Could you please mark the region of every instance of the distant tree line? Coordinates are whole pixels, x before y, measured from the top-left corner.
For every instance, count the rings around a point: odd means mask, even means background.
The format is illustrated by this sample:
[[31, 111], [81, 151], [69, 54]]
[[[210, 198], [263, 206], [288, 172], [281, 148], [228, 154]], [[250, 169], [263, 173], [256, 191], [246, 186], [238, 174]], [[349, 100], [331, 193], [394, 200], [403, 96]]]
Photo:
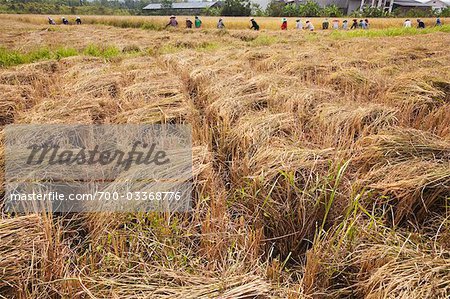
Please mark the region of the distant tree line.
[[[90, 1], [84, 0], [0, 0], [0, 13], [44, 14], [115, 15], [139, 15], [148, 14], [142, 8], [150, 3], [161, 3], [164, 8], [171, 9], [173, 2], [183, 2], [183, 0], [94, 0]], [[260, 8], [259, 5], [251, 3], [250, 0], [224, 0], [222, 6], [205, 9], [203, 15], [244, 16], [253, 15], [262, 16], [285, 17], [340, 17], [345, 14], [337, 5], [331, 5], [322, 8], [317, 2], [310, 0], [300, 4], [287, 4], [278, 0], [272, 0], [265, 11]], [[439, 12], [428, 9], [413, 9], [405, 11], [396, 10], [390, 15], [384, 9], [366, 7], [361, 11], [354, 11], [351, 16], [360, 17], [385, 17], [394, 16], [417, 17], [423, 17], [439, 15], [444, 16], [450, 16], [450, 7]]]

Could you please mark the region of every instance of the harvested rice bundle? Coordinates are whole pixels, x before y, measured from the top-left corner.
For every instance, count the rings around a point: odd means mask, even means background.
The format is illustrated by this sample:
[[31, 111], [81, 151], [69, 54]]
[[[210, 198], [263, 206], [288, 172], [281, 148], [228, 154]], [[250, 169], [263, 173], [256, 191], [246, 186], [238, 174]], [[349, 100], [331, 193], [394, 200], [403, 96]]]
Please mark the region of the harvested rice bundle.
[[297, 145], [293, 144], [286, 144], [286, 140], [278, 140], [276, 139], [265, 146], [260, 148], [250, 157], [248, 166], [249, 166], [248, 178], [256, 178], [261, 175], [265, 178], [265, 182], [268, 183], [280, 175], [280, 170], [287, 171], [285, 172], [313, 169], [319, 169], [323, 167], [327, 167], [330, 160], [334, 152], [334, 148], [324, 149], [315, 149], [301, 148]]
[[141, 83], [137, 83], [124, 88], [122, 98], [126, 104], [127, 101], [129, 105], [125, 104], [123, 106], [124, 110], [128, 110], [127, 106], [136, 107], [140, 107], [133, 102], [140, 102], [138, 103], [147, 102], [157, 101], [163, 98], [168, 98], [175, 97], [179, 96], [182, 92], [182, 87], [181, 83], [177, 80], [167, 80], [166, 78], [168, 74], [163, 72], [160, 76], [164, 78], [155, 79], [153, 78], [148, 78], [148, 82]]
[[400, 123], [409, 126], [416, 128], [422, 127], [425, 118], [437, 108], [445, 104], [447, 100], [447, 92], [422, 79], [422, 80], [414, 78], [404, 78], [400, 77], [390, 89], [387, 96], [388, 101], [400, 108], [402, 113], [399, 116]]
[[27, 71], [32, 72], [34, 71], [38, 71], [42, 72], [47, 75], [52, 75], [57, 72], [59, 67], [58, 62], [54, 60], [49, 60], [51, 61], [45, 61], [34, 63], [28, 64], [21, 67], [20, 70], [25, 72]]
[[300, 254], [305, 248], [306, 244], [305, 240], [313, 236], [318, 221], [323, 220], [324, 207], [322, 201], [326, 201], [326, 195], [324, 191], [326, 183], [323, 179], [329, 174], [333, 150], [320, 150], [302, 149], [295, 145], [280, 141], [272, 144], [268, 144], [258, 149], [255, 154], [239, 161], [232, 161], [231, 172], [231, 181], [236, 191], [234, 203], [230, 208], [243, 217], [253, 226], [264, 230], [263, 238], [270, 240], [270, 244], [274, 247], [275, 252], [285, 258], [289, 253]]
[[450, 145], [448, 141], [441, 139], [434, 135], [422, 131], [411, 129], [399, 129], [382, 132], [363, 138], [358, 142], [357, 146], [361, 148], [362, 152], [358, 156], [356, 160], [368, 163], [370, 167], [376, 165], [389, 163], [390, 164], [402, 162], [412, 159], [419, 159], [438, 162], [439, 161], [444, 162], [450, 160]]
[[397, 121], [396, 116], [397, 110], [379, 105], [371, 104], [363, 106], [356, 106], [349, 104], [342, 104], [327, 103], [317, 107], [316, 112], [311, 121], [313, 125], [318, 124], [316, 136], [322, 139], [326, 146], [332, 146], [348, 144], [352, 144], [360, 138], [370, 134], [376, 134], [378, 131], [395, 125]]
[[145, 266], [141, 264], [137, 267], [144, 270], [136, 271], [131, 270], [121, 274], [103, 273], [91, 277], [85, 276], [80, 276], [80, 281], [85, 291], [97, 298], [167, 298], [191, 299], [224, 298], [267, 298], [271, 289], [270, 284], [255, 274], [248, 274], [244, 275], [235, 273], [227, 274], [225, 273], [223, 277], [208, 273], [194, 274], [186, 274], [186, 272], [178, 272], [168, 268]]
[[238, 74], [226, 82], [226, 87], [218, 85], [211, 86], [207, 91], [213, 93], [211, 94], [222, 95], [218, 98], [214, 98], [214, 102], [207, 108], [207, 114], [212, 119], [212, 123], [222, 124], [225, 128], [235, 121], [240, 117], [248, 113], [261, 110], [267, 106], [268, 98], [268, 94], [267, 90], [268, 86], [268, 79], [264, 76], [260, 76], [247, 79], [240, 74]]
[[45, 76], [42, 72], [38, 71], [29, 71], [27, 72], [23, 71], [22, 72], [20, 68], [15, 69], [17, 70], [10, 71], [6, 71], [0, 72], [0, 84], [17, 85], [30, 85], [37, 81], [44, 81]]
[[246, 31], [234, 31], [230, 33], [230, 36], [236, 39], [238, 39], [242, 41], [249, 42], [255, 40], [259, 35], [258, 33]]
[[296, 81], [285, 78], [284, 83], [282, 83], [277, 80], [275, 85], [271, 87], [271, 95], [269, 105], [272, 111], [277, 111], [281, 112], [290, 111], [297, 114], [304, 123], [309, 122], [317, 107], [323, 103], [335, 101], [338, 95], [335, 91], [327, 88], [311, 85], [306, 85], [303, 83], [297, 83]]
[[107, 115], [104, 113], [114, 113], [114, 107], [109, 107], [112, 105], [110, 99], [80, 97], [82, 98], [58, 99], [52, 99], [40, 102], [31, 109], [25, 112], [18, 112], [16, 120], [17, 123], [44, 123], [48, 124], [55, 123], [77, 123], [82, 124], [101, 123], [113, 115]]
[[335, 86], [335, 89], [345, 94], [350, 95], [355, 98], [361, 98], [364, 100], [377, 98], [378, 95], [382, 94], [386, 91], [387, 87], [387, 83], [384, 76], [377, 76], [372, 73], [367, 74], [362, 72], [358, 69], [350, 68], [331, 73], [328, 77], [326, 83], [330, 84]]
[[111, 73], [100, 75], [94, 71], [95, 76], [89, 75], [76, 81], [68, 90], [69, 94], [74, 94], [81, 98], [83, 97], [96, 98], [105, 97], [109, 97], [113, 99], [118, 98], [121, 91], [122, 77], [121, 73]]
[[[215, 192], [221, 192], [219, 185], [212, 185], [215, 181], [211, 154], [206, 147], [200, 146], [196, 146], [192, 148], [192, 181], [194, 189], [192, 207], [195, 208], [202, 194], [208, 191], [208, 194], [213, 198]], [[107, 239], [104, 233], [106, 230], [112, 232], [124, 226], [124, 224], [132, 220], [134, 216], [123, 213], [96, 213], [87, 215], [87, 223], [91, 238], [94, 242], [107, 241]], [[119, 178], [117, 183], [113, 182], [109, 187], [112, 192], [118, 192], [122, 186], [124, 181], [132, 179], [133, 175], [139, 175], [136, 173], [129, 173], [124, 176], [122, 182]], [[129, 186], [131, 188], [140, 189], [135, 187], [140, 184], [138, 181], [134, 183], [132, 181]], [[174, 172], [167, 171], [169, 176]]]
[[324, 64], [322, 58], [316, 56], [316, 53], [312, 52], [307, 52], [305, 53], [299, 53], [297, 56], [292, 58], [288, 61], [282, 63], [282, 68], [280, 69], [280, 73], [287, 74], [293, 76], [295, 76], [305, 82], [308, 82], [316, 84], [322, 84], [327, 74], [333, 71], [331, 64]]
[[450, 160], [443, 161], [442, 163], [426, 161], [419, 159], [410, 159], [405, 161], [371, 170], [363, 178], [357, 185], [364, 186], [373, 190], [384, 197], [378, 204], [383, 205], [388, 203], [394, 207], [393, 216], [393, 221], [397, 224], [407, 218], [412, 218], [418, 221], [423, 221], [430, 213], [431, 209], [439, 209], [445, 204], [444, 200], [450, 196]]
[[450, 297], [450, 260], [449, 256], [450, 252], [433, 252], [422, 250], [409, 244], [397, 246], [380, 244], [369, 246], [357, 253], [360, 259], [362, 270], [361, 275], [363, 279], [357, 284], [358, 293], [367, 298], [445, 298]]
[[436, 109], [435, 109], [424, 118], [422, 123], [419, 128], [422, 130], [425, 130], [433, 134], [441, 137], [449, 141], [450, 141], [450, 104], [446, 104]]
[[0, 284], [0, 289], [12, 287], [18, 288], [22, 283], [26, 284], [27, 275], [33, 275], [29, 272], [42, 260], [44, 252], [43, 252], [46, 242], [43, 223], [41, 218], [37, 215], [29, 215], [6, 219], [0, 219], [0, 271], [1, 275]]
[[[147, 124], [158, 123], [166, 123], [183, 122], [189, 115], [190, 111], [183, 94], [178, 94], [174, 96], [165, 98], [156, 98], [149, 102], [129, 102], [121, 108], [130, 109], [118, 113], [112, 120], [115, 123], [143, 123]], [[135, 107], [137, 108], [130, 108]]]
[[234, 157], [231, 159], [239, 159], [241, 155], [247, 155], [252, 153], [260, 147], [269, 143], [274, 137], [282, 138], [287, 137], [296, 139], [295, 134], [300, 132], [296, 130], [296, 120], [293, 113], [284, 113], [272, 114], [265, 110], [263, 111], [246, 115], [239, 119], [226, 136], [222, 149]]
[[161, 62], [162, 66], [169, 70], [172, 70], [181, 73], [185, 72], [189, 73], [192, 69], [198, 62], [198, 57], [199, 59], [198, 53], [192, 52], [187, 52], [185, 51], [181, 53], [167, 54], [160, 58], [163, 60]]
[[316, 298], [341, 298], [355, 296], [359, 298], [447, 298], [449, 293], [449, 252], [441, 249], [433, 250], [428, 237], [398, 229], [394, 230], [384, 226], [373, 218], [370, 220], [360, 215], [355, 218], [351, 217], [340, 223], [330, 230], [316, 235], [312, 248], [308, 251], [303, 281], [306, 294]]

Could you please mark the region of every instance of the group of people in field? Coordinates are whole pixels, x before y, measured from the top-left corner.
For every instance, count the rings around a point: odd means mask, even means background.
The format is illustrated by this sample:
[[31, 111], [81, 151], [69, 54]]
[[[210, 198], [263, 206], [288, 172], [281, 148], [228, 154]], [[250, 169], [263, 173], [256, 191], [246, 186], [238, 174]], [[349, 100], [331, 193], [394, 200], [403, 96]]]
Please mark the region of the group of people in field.
[[[358, 19], [353, 19], [350, 28], [347, 20], [343, 20], [342, 25], [338, 19], [334, 19], [331, 23], [331, 27], [329, 20], [325, 19], [322, 23], [322, 30], [328, 30], [330, 27], [335, 30], [341, 29], [345, 30], [352, 29], [369, 29], [369, 19], [362, 19], [358, 21]], [[300, 30], [306, 29], [304, 30], [314, 31], [315, 29], [314, 25], [308, 19], [304, 24], [301, 19], [296, 19], [295, 29]], [[192, 22], [190, 18], [186, 18], [185, 25], [186, 28], [196, 28], [198, 29], [202, 27], [202, 20], [197, 16], [194, 17], [194, 22]], [[175, 16], [172, 15], [165, 27], [178, 27], [178, 22]], [[260, 27], [254, 18], [250, 18], [251, 29], [258, 31]], [[216, 27], [219, 29], [224, 29], [225, 25], [223, 19], [219, 17]], [[288, 22], [286, 18], [282, 18], [281, 30], [288, 30]], [[421, 19], [417, 19], [417, 28], [421, 29], [425, 28], [425, 23]], [[412, 28], [412, 23], [410, 19], [406, 19], [403, 24], [403, 27], [408, 28]], [[64, 17], [61, 18], [61, 23], [65, 25], [69, 25], [69, 20]], [[81, 19], [78, 15], [75, 19], [75, 24], [80, 25], [82, 23]], [[442, 26], [441, 18], [437, 17], [435, 26]], [[56, 22], [50, 17], [48, 17], [48, 23], [51, 25], [56, 25]]]
[[[425, 27], [425, 24], [421, 19], [417, 19], [417, 28], [422, 29], [426, 28]], [[404, 22], [403, 27], [407, 28], [411, 28], [412, 27], [412, 23], [410, 19], [406, 19]], [[435, 26], [442, 26], [442, 22], [440, 18], [438, 17], [437, 16]]]
[[[61, 18], [61, 23], [64, 25], [68, 25], [70, 24], [68, 19], [64, 17]], [[56, 22], [50, 17], [48, 17], [48, 21], [49, 25], [56, 25]], [[81, 19], [78, 15], [75, 19], [75, 23], [78, 25], [81, 25]]]
[[[202, 23], [201, 19], [197, 16], [194, 17], [194, 23], [190, 18], [186, 18], [185, 25], [186, 28], [192, 28], [194, 27], [198, 29], [202, 27]], [[178, 22], [175, 16], [171, 15], [169, 21], [166, 25], [165, 28], [170, 27], [178, 27]], [[225, 25], [222, 18], [219, 18], [219, 19], [216, 26], [219, 30], [225, 28]]]

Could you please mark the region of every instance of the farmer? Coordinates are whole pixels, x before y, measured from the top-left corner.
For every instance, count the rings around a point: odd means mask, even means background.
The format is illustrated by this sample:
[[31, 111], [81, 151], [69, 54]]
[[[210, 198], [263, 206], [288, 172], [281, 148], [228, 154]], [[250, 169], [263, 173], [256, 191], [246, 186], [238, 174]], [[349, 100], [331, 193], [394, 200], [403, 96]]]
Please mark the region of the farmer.
[[76, 23], [77, 25], [81, 25], [82, 21], [81, 23], [81, 18], [78, 16], [77, 15], [75, 22], [76, 20]]
[[281, 30], [287, 30], [287, 20], [288, 19], [284, 18], [282, 20]]
[[335, 30], [339, 29], [339, 20], [335, 19], [334, 19], [332, 23], [333, 29]]
[[364, 20], [360, 19], [362, 20], [360, 20], [358, 25], [360, 29], [363, 29], [364, 27]]
[[178, 23], [175, 16], [171, 15], [173, 16], [170, 16], [169, 22], [170, 23], [166, 24], [165, 28], [169, 27], [169, 26], [173, 27], [177, 27], [178, 25]]
[[436, 21], [436, 25], [434, 26], [442, 26], [442, 23], [440, 17], [437, 17]]
[[403, 25], [405, 28], [411, 28], [412, 24], [410, 20], [411, 19], [406, 19]]
[[49, 25], [56, 25], [55, 21], [50, 17], [48, 17], [48, 21]]
[[298, 30], [302, 30], [303, 28], [303, 24], [301, 20], [302, 19], [297, 19], [296, 22], [296, 29]]
[[195, 15], [195, 28], [200, 28], [202, 23], [202, 22], [197, 15], [196, 17]]
[[257, 31], [261, 28], [259, 26], [254, 19], [255, 18], [251, 18], [250, 20], [252, 24], [253, 25], [249, 28], [251, 29], [255, 29], [253, 30]]
[[64, 25], [68, 25], [69, 23], [69, 21], [64, 17], [62, 17], [62, 22]]
[[329, 27], [329, 23], [328, 19], [325, 19], [323, 23], [322, 24], [322, 28], [323, 30], [327, 30]]
[[353, 19], [353, 21], [352, 25], [350, 29], [357, 29], [358, 25], [357, 19]]
[[306, 22], [306, 29], [310, 31], [313, 31], [314, 29], [314, 27], [312, 23], [308, 20]]
[[222, 18], [219, 18], [217, 25], [218, 30], [219, 29], [221, 29], [225, 28], [225, 26]]
[[346, 20], [344, 20], [342, 25], [342, 29], [344, 30], [348, 30], [348, 21]]
[[418, 22], [417, 28], [422, 29], [426, 28], [425, 27], [425, 23], [420, 19], [417, 19], [417, 24]]
[[364, 21], [365, 26], [364, 29], [369, 29], [369, 21], [370, 20], [366, 19]]
[[188, 29], [192, 28], [193, 24], [193, 22], [188, 18], [186, 18], [186, 28], [188, 28]]

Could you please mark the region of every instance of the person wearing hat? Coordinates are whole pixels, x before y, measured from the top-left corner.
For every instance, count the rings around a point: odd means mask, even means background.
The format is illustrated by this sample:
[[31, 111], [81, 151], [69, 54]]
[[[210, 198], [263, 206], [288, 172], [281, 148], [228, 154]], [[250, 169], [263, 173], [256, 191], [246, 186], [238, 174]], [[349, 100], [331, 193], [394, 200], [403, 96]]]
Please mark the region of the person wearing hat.
[[49, 25], [56, 25], [55, 21], [50, 17], [48, 17], [48, 21]]
[[169, 22], [170, 23], [166, 24], [165, 28], [167, 28], [169, 26], [173, 27], [177, 27], [178, 25], [178, 23], [175, 16], [171, 15], [173, 16], [170, 16]]
[[334, 30], [340, 29], [339, 28], [339, 20], [335, 19], [334, 19], [332, 23], [332, 26]]
[[254, 18], [251, 18], [250, 20], [252, 24], [252, 27], [251, 25], [250, 29], [254, 29], [254, 30], [258, 31], [260, 28], [256, 21], [255, 22]]
[[193, 24], [193, 22], [188, 18], [186, 18], [186, 28], [188, 28], [188, 29], [192, 28]]
[[322, 28], [323, 30], [327, 30], [329, 27], [329, 23], [328, 19], [325, 19], [322, 24]]
[[219, 29], [221, 29], [225, 28], [225, 26], [222, 18], [219, 18], [217, 25], [218, 30]]
[[348, 21], [346, 20], [344, 20], [342, 25], [342, 29], [344, 30], [348, 30]]
[[403, 25], [405, 28], [411, 28], [412, 24], [410, 20], [411, 19], [406, 19]]
[[288, 19], [284, 18], [282, 20], [281, 30], [287, 30], [287, 20]]
[[195, 15], [195, 28], [200, 28], [202, 23], [202, 22], [197, 15], [196, 17]]
[[81, 25], [82, 21], [81, 23], [81, 18], [78, 16], [77, 15], [75, 22], [76, 20], [76, 23], [77, 25]]
[[296, 22], [296, 29], [298, 30], [302, 30], [303, 28], [303, 24], [301, 20], [302, 19], [297, 19]]
[[64, 25], [68, 25], [69, 23], [69, 21], [64, 17], [62, 17], [62, 22]]
[[425, 27], [425, 23], [420, 19], [417, 19], [417, 24], [418, 22], [417, 28], [422, 29], [426, 28]]

